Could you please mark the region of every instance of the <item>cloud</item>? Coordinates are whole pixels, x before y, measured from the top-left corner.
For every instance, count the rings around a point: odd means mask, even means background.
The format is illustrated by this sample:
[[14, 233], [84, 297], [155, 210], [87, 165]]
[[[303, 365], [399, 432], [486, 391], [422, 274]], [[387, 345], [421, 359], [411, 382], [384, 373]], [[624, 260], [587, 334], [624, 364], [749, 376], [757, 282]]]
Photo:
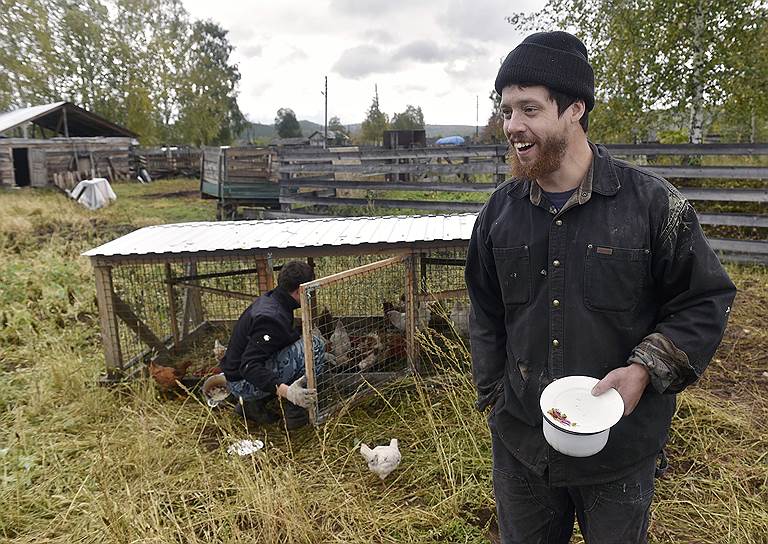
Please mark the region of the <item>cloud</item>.
[[346, 50], [341, 55], [332, 68], [332, 70], [347, 78], [354, 79], [360, 79], [368, 75], [376, 73], [387, 73], [396, 71], [399, 67], [399, 62], [388, 53], [373, 45], [361, 45]]
[[281, 59], [280, 64], [283, 64], [305, 60], [309, 58], [308, 54], [303, 50], [296, 47], [292, 47], [290, 53]]
[[331, 10], [341, 14], [355, 16], [372, 17], [398, 10], [403, 6], [412, 4], [409, 0], [331, 0], [330, 5]]
[[371, 29], [359, 34], [359, 38], [365, 41], [372, 42], [380, 44], [391, 44], [395, 41], [392, 35], [388, 31], [381, 29]]
[[522, 11], [526, 5], [534, 2], [527, 2], [515, 7], [505, 0], [485, 0], [481, 2], [467, 2], [460, 0], [452, 0], [446, 4], [444, 11], [435, 17], [438, 22], [459, 37], [487, 42], [491, 41], [495, 42], [502, 41], [508, 36], [510, 40], [510, 45], [519, 40], [515, 38], [515, 28], [505, 21], [505, 17], [517, 11]]
[[244, 58], [249, 59], [256, 57], [261, 56], [263, 49], [263, 45], [259, 44], [254, 45], [248, 45], [238, 49]]
[[445, 49], [441, 49], [435, 42], [428, 40], [418, 40], [409, 43], [397, 49], [394, 56], [397, 59], [412, 60], [427, 63], [431, 63], [443, 61], [449, 59], [449, 52]]

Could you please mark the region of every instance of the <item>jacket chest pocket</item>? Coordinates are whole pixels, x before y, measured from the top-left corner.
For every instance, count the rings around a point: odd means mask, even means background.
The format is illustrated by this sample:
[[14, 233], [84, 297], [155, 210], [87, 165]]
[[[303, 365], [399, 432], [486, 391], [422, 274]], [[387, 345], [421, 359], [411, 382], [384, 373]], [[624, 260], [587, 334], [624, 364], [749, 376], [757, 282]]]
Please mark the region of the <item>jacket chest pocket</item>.
[[496, 270], [504, 304], [520, 305], [528, 303], [531, 297], [531, 271], [529, 250], [528, 245], [509, 248], [493, 248]]
[[643, 289], [647, 280], [648, 261], [650, 257], [650, 251], [646, 249], [633, 249], [604, 246], [588, 244], [585, 266], [585, 275], [584, 296], [585, 304], [590, 310], [601, 311], [626, 312], [634, 309], [638, 303]]

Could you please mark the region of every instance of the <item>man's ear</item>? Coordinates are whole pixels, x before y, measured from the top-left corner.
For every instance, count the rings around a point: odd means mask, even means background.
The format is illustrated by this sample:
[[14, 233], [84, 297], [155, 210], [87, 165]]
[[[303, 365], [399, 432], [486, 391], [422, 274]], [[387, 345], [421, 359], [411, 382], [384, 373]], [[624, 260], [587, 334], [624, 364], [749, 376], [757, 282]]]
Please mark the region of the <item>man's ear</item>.
[[578, 124], [583, 115], [586, 113], [586, 106], [584, 100], [578, 99], [569, 106], [570, 114], [570, 119], [572, 123]]

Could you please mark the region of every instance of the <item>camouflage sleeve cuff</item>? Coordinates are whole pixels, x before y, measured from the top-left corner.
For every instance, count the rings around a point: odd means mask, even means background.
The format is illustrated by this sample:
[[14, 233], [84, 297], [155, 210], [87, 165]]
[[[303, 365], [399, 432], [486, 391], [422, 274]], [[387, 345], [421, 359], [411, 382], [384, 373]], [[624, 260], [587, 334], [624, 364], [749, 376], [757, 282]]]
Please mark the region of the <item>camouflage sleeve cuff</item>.
[[639, 363], [646, 367], [650, 375], [651, 383], [656, 391], [660, 393], [678, 393], [698, 378], [694, 369], [691, 365], [685, 352], [677, 348], [671, 340], [661, 333], [652, 333], [644, 338], [640, 344], [635, 347], [628, 360], [629, 363]]

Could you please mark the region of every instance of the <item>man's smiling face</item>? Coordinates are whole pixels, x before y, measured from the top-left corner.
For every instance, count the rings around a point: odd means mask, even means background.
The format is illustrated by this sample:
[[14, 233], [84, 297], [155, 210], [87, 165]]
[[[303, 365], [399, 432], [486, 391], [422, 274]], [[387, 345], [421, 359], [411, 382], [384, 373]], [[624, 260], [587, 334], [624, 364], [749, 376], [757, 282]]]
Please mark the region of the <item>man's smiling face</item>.
[[513, 174], [518, 177], [534, 179], [551, 174], [559, 169], [568, 146], [570, 128], [565, 113], [559, 117], [556, 102], [550, 98], [549, 90], [543, 86], [530, 86], [524, 87], [513, 85], [505, 87], [502, 91], [501, 107], [504, 133], [510, 145], [509, 153]]

